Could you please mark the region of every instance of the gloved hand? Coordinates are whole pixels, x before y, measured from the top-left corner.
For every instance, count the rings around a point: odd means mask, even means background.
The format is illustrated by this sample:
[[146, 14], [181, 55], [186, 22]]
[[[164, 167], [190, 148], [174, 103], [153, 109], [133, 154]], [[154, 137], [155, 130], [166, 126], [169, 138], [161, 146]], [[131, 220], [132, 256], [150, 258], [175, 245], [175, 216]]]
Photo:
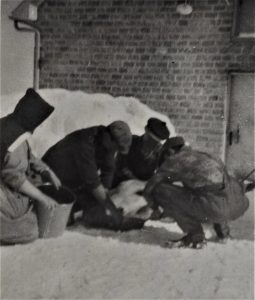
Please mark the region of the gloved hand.
[[48, 182], [52, 183], [57, 190], [59, 189], [61, 185], [61, 181], [60, 180], [56, 175], [51, 169], [48, 169], [44, 170], [41, 174], [41, 176], [44, 182]]
[[168, 176], [164, 174], [156, 173], [158, 174], [153, 175], [148, 181], [144, 189], [143, 194], [143, 195], [147, 201], [150, 201], [152, 197], [152, 192], [156, 185], [163, 181], [167, 181], [168, 183]]
[[114, 225], [118, 226], [121, 224], [123, 216], [121, 208], [120, 210], [116, 208], [111, 199], [108, 193], [108, 190], [103, 187], [103, 185], [100, 185], [92, 191], [93, 196], [96, 198], [99, 203], [103, 206], [105, 210], [105, 214], [109, 217], [111, 217], [114, 224]]
[[105, 209], [105, 212], [107, 216], [111, 217], [114, 223], [114, 225], [119, 226], [121, 225], [123, 218], [123, 211], [120, 207], [120, 209], [116, 208], [109, 196], [108, 195], [104, 205]]
[[160, 220], [163, 214], [164, 210], [163, 211], [162, 207], [159, 206], [155, 208], [152, 213], [150, 217], [151, 220]]
[[123, 168], [122, 171], [123, 176], [127, 179], [125, 180], [130, 179], [136, 179], [136, 178], [132, 172], [132, 171], [127, 168]]

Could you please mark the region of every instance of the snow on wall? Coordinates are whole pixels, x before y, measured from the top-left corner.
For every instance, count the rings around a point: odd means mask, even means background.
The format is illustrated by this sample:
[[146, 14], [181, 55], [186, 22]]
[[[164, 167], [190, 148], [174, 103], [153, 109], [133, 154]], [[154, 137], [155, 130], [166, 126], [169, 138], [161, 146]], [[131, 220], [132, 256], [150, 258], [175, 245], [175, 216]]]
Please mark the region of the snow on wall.
[[[156, 117], [166, 122], [172, 136], [176, 136], [174, 127], [168, 117], [151, 109], [137, 99], [132, 97], [117, 97], [115, 98], [108, 94], [90, 94], [80, 91], [70, 91], [63, 89], [43, 89], [38, 92], [44, 99], [55, 107], [55, 111], [42, 125], [38, 127], [30, 141], [33, 150], [38, 156], [42, 156], [48, 148], [69, 133], [75, 130], [101, 124], [105, 126], [115, 120], [121, 120], [126, 121], [129, 125], [133, 134], [144, 134], [144, 127], [150, 117]], [[11, 113], [19, 100], [25, 94], [22, 92], [3, 96], [1, 100], [1, 116]]]

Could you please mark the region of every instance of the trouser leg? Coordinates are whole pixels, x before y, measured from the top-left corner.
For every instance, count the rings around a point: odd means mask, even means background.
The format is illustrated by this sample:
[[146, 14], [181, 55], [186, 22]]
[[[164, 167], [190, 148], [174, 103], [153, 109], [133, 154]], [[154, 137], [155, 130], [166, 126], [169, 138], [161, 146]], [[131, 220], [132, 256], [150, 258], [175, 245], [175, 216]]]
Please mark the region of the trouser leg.
[[0, 211], [0, 225], [1, 229], [0, 234], [0, 244], [8, 245], [13, 244], [22, 243], [26, 243], [31, 242], [38, 238], [39, 235], [38, 230], [38, 223], [36, 215], [34, 211], [30, 208], [27, 213], [20, 217], [16, 219], [11, 219], [7, 217]]
[[230, 236], [230, 228], [227, 222], [223, 222], [221, 223], [215, 223], [213, 224], [214, 228], [215, 231], [218, 237], [218, 238], [223, 239]]
[[200, 210], [199, 201], [195, 197], [190, 190], [188, 190], [182, 187], [175, 186], [167, 183], [162, 183], [155, 187], [153, 193], [153, 197], [156, 202], [164, 209], [164, 215], [171, 217], [175, 220], [181, 229], [186, 233], [193, 236], [194, 239], [199, 240], [204, 240], [204, 235], [202, 227], [203, 217], [203, 212], [202, 207]]
[[94, 199], [92, 195], [84, 189], [80, 189], [82, 190], [75, 190], [71, 191], [75, 194], [76, 198], [76, 200], [72, 208], [69, 218], [67, 226], [70, 226], [74, 224], [75, 222], [75, 213], [79, 212], [80, 211], [85, 212], [97, 205], [97, 203], [96, 199]]

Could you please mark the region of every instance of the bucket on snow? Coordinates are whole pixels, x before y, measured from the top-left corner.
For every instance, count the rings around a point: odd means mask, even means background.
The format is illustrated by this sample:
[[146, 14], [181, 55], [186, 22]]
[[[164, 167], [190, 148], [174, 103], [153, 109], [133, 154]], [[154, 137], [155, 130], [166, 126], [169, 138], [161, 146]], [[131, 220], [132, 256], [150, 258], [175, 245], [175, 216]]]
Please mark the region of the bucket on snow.
[[58, 191], [54, 186], [50, 185], [43, 185], [38, 188], [44, 193], [55, 200], [58, 204], [54, 210], [50, 210], [44, 205], [40, 203], [37, 203], [37, 212], [39, 232], [39, 237], [44, 238], [57, 237], [62, 235], [66, 227], [71, 211], [73, 205], [75, 201], [75, 196], [68, 188], [60, 187]]

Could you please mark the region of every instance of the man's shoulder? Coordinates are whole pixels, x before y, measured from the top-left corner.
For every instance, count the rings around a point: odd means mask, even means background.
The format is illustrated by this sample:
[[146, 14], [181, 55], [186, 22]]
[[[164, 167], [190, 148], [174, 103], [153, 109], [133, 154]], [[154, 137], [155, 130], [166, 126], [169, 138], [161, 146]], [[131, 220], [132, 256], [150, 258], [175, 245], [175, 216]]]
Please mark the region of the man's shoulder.
[[78, 129], [74, 131], [73, 131], [67, 135], [66, 134], [66, 138], [69, 137], [73, 137], [78, 136], [83, 137], [81, 136], [94, 135], [98, 133], [98, 131], [99, 131], [105, 128], [105, 126], [98, 125], [100, 126], [95, 126], [84, 128]]
[[143, 136], [133, 135], [132, 136], [132, 145], [135, 146], [141, 143], [142, 138], [141, 137]]

